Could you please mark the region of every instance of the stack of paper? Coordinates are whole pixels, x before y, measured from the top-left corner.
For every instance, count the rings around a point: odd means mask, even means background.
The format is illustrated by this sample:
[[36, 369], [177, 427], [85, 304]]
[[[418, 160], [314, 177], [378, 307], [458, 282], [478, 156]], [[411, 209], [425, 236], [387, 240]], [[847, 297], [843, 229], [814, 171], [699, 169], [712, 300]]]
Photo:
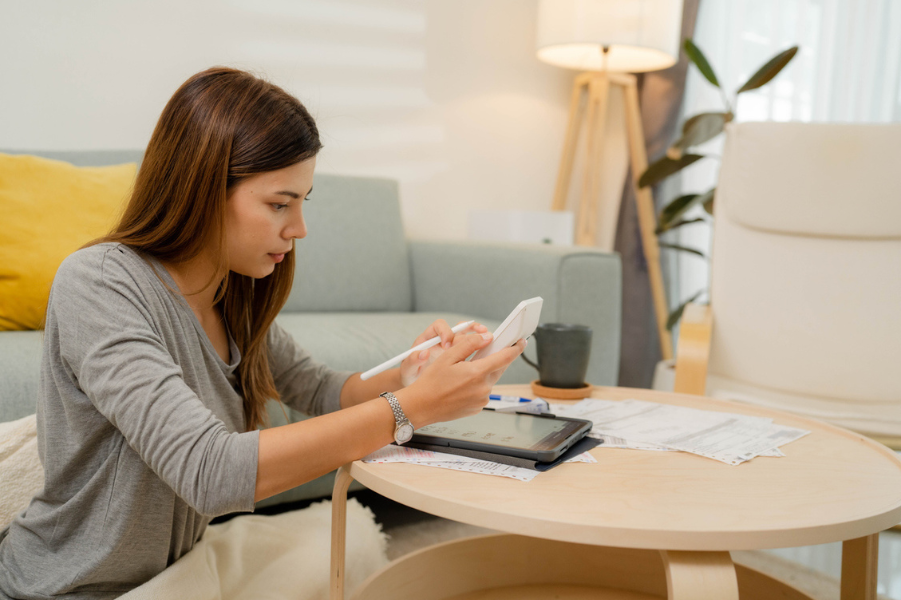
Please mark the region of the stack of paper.
[[[508, 477], [524, 481], [530, 481], [540, 472], [535, 470], [507, 465], [494, 462], [463, 456], [418, 449], [402, 446], [388, 445], [364, 458], [362, 462], [373, 463], [381, 463], [402, 462], [469, 472]], [[564, 462], [587, 462], [593, 463], [597, 461], [587, 451]]]
[[614, 401], [594, 399], [587, 399], [570, 406], [556, 405], [552, 410], [557, 415], [592, 420], [594, 427], [589, 435], [604, 439], [603, 447], [613, 447], [665, 451], [684, 451], [711, 458], [732, 465], [738, 465], [757, 456], [784, 456], [778, 448], [805, 435], [810, 431], [775, 424], [772, 419], [720, 412], [701, 410], [637, 400]]

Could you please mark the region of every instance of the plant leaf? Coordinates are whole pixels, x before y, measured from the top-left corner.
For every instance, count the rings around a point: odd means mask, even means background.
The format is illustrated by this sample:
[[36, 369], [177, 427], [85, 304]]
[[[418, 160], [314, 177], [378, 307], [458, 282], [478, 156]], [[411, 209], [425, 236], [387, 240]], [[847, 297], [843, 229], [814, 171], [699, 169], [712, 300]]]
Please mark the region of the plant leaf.
[[702, 52], [693, 42], [689, 37], [684, 41], [684, 48], [690, 60], [694, 63], [705, 78], [716, 87], [721, 87], [712, 68]]
[[714, 216], [714, 194], [715, 188], [710, 191], [711, 195], [709, 199], [705, 201], [702, 205], [704, 209], [709, 215]]
[[691, 253], [696, 255], [702, 258], [707, 258], [704, 253], [696, 249], [679, 245], [666, 243], [658, 243], [659, 247], [664, 248]]
[[699, 145], [715, 137], [724, 131], [725, 124], [731, 120], [731, 113], [717, 112], [710, 112], [706, 113], [701, 113], [690, 118], [683, 124], [682, 135], [680, 139], [672, 145], [684, 151], [689, 147]]
[[706, 222], [706, 219], [700, 217], [695, 219], [687, 220], [681, 220], [666, 226], [667, 227], [659, 226], [655, 229], [655, 234], [659, 235], [667, 231], [670, 231], [686, 225], [701, 222]]
[[707, 290], [701, 290], [694, 295], [669, 314], [666, 325], [667, 330], [671, 330], [681, 318], [686, 307], [704, 293]]
[[655, 184], [691, 164], [704, 157], [703, 155], [691, 154], [684, 154], [677, 160], [665, 156], [649, 166], [639, 179], [639, 187], [642, 188]]
[[714, 188], [702, 194], [689, 194], [678, 197], [663, 208], [658, 219], [659, 227], [665, 229], [672, 229], [671, 225], [691, 208], [697, 204], [706, 202], [711, 198], [714, 192]]
[[716, 188], [715, 187], [702, 194], [702, 197], [697, 200], [705, 207], [710, 204], [712, 211], [712, 206], [713, 200], [715, 196]]
[[764, 65], [736, 92], [737, 94], [758, 88], [764, 85], [774, 78], [792, 59], [798, 51], [798, 46], [795, 46], [777, 55]]
[[693, 205], [699, 195], [697, 194], [687, 194], [676, 198], [668, 204], [662, 209], [658, 219], [658, 227], [669, 230], [669, 226]]

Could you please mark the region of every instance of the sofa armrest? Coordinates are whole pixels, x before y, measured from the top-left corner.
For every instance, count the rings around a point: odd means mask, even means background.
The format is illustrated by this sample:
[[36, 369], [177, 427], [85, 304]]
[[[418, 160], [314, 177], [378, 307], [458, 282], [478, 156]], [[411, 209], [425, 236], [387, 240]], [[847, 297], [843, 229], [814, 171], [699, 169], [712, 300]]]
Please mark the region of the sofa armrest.
[[[482, 319], [501, 321], [524, 299], [540, 295], [544, 300], [541, 323], [559, 322], [586, 325], [593, 329], [590, 363], [587, 376], [588, 382], [598, 385], [616, 385], [619, 367], [621, 320], [621, 263], [619, 255], [588, 248], [531, 244], [410, 241], [414, 312], [450, 312], [466, 314]], [[534, 348], [526, 350], [534, 357]]]

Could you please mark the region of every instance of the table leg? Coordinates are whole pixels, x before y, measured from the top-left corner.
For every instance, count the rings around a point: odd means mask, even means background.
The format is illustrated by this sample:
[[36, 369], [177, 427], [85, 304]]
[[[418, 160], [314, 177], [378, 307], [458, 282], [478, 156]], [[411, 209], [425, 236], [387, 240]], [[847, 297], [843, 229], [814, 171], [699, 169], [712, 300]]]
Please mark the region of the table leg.
[[347, 492], [350, 484], [353, 480], [349, 473], [350, 464], [340, 467], [337, 471], [332, 495], [331, 550], [331, 571], [330, 600], [344, 600], [346, 522]]
[[878, 561], [878, 551], [879, 533], [843, 542], [842, 555], [841, 592], [841, 600], [875, 600], [876, 596]]
[[665, 569], [667, 584], [667, 600], [738, 600], [739, 596], [735, 567], [729, 552], [668, 551], [660, 550]]

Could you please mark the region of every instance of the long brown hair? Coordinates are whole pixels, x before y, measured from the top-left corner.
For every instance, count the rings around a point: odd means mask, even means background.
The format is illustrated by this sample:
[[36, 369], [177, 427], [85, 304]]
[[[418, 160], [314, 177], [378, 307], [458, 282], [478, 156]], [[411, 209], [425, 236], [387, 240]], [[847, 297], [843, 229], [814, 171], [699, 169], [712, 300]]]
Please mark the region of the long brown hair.
[[[279, 87], [243, 71], [216, 66], [190, 77], [175, 93], [165, 107], [150, 140], [129, 201], [118, 224], [109, 235], [88, 243], [119, 242], [154, 256], [160, 260], [180, 263], [196, 257], [205, 248], [218, 247], [216, 274], [227, 268], [224, 210], [230, 189], [239, 181], [256, 174], [281, 169], [315, 156], [321, 147], [317, 126], [303, 104]], [[295, 258], [293, 249], [267, 278], [255, 279], [229, 271], [217, 290], [214, 304], [220, 304], [226, 324], [242, 356], [237, 376], [244, 403], [246, 426], [249, 430], [268, 423], [265, 406], [268, 399], [279, 399], [270, 368], [266, 336], [271, 324], [287, 300], [293, 284]], [[203, 289], [217, 281], [215, 275]]]

